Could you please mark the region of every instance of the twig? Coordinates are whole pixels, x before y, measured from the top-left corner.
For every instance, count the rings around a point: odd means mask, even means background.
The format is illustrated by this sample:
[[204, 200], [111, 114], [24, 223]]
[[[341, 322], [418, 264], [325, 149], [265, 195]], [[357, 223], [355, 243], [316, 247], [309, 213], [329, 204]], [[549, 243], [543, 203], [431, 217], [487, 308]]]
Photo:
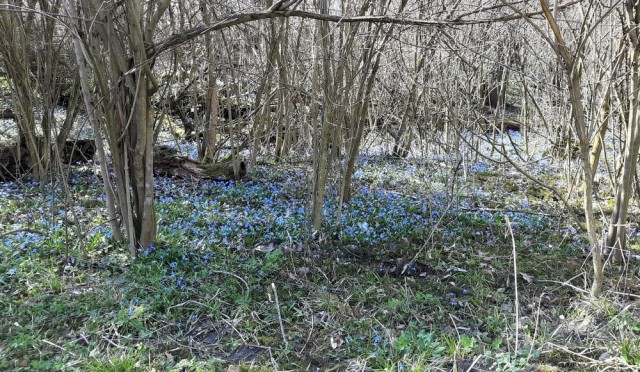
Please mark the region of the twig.
[[49, 345], [59, 349], [70, 354], [75, 357], [77, 357], [78, 356], [74, 353], [56, 344], [45, 339], [43, 339], [40, 341]]
[[519, 325], [519, 309], [517, 271], [516, 245], [511, 223], [508, 216], [505, 213], [504, 217], [508, 227], [509, 232], [511, 236], [512, 244], [512, 248], [514, 268], [514, 279], [515, 297], [514, 301], [515, 309], [515, 339], [514, 352], [517, 356], [518, 349]]
[[124, 349], [126, 348], [122, 346], [115, 343], [111, 340], [104, 336], [101, 337], [101, 338], [118, 349]]
[[582, 293], [589, 293], [588, 291], [573, 285], [569, 283], [569, 281], [577, 277], [582, 275], [583, 274], [579, 274], [579, 275], [566, 281], [562, 282], [554, 280], [547, 280], [541, 279], [537, 281], [540, 282], [546, 282], [559, 284], [562, 286], [566, 286], [575, 290]]
[[247, 343], [247, 341], [240, 331], [229, 321], [225, 319], [221, 320], [225, 323], [236, 332], [242, 341], [243, 343]]
[[458, 339], [458, 345], [457, 343], [455, 350], [454, 348], [453, 360], [452, 362], [454, 366], [456, 365], [456, 361], [458, 352], [459, 350], [460, 334], [459, 334], [457, 325], [453, 316], [451, 315], [453, 314], [449, 314], [449, 316], [454, 326], [454, 331], [455, 329]]
[[[193, 304], [199, 305], [213, 311], [215, 311], [213, 308], [207, 305], [197, 301], [193, 300], [187, 300], [187, 301], [174, 305], [168, 308], [167, 310], [170, 310], [177, 307], [181, 307], [188, 304], [192, 303]], [[215, 295], [214, 297], [218, 297], [217, 296], [220, 291], [221, 290], [218, 290]]]
[[625, 312], [631, 307], [635, 305], [633, 303], [626, 306], [613, 317], [609, 322], [610, 324], [619, 316]]
[[[403, 274], [409, 266], [415, 262], [419, 256], [427, 247], [429, 242], [431, 242], [433, 237], [435, 234], [437, 229], [441, 224], [445, 217], [445, 216], [452, 207], [455, 199], [454, 189], [452, 189], [451, 197], [448, 204], [443, 211], [439, 212], [438, 220], [436, 222], [432, 227], [428, 236], [425, 241], [419, 249], [418, 251], [408, 263], [404, 265], [403, 269], [400, 274]], [[455, 173], [454, 178], [455, 180]]]
[[555, 344], [551, 342], [546, 343], [552, 347], [567, 353], [587, 360], [590, 362], [594, 363], [599, 362], [595, 359], [591, 358], [587, 356], [573, 351], [569, 349], [565, 346]]
[[475, 357], [472, 363], [467, 370], [467, 372], [471, 372], [476, 363], [477, 363], [482, 356], [483, 355], [479, 355]]
[[285, 332], [282, 319], [281, 314], [278, 296], [275, 284], [271, 282], [272, 289], [274, 293], [275, 299], [278, 318], [279, 323], [281, 330], [283, 340], [285, 344], [285, 348], [288, 349], [288, 343]]
[[629, 293], [614, 291], [607, 291], [607, 293], [610, 293], [623, 296], [627, 296], [635, 298], [640, 298], [640, 295], [637, 295]]
[[308, 335], [304, 345], [303, 346], [299, 353], [302, 354], [310, 340], [312, 334], [314, 330], [314, 317], [312, 314], [311, 319], [311, 328]]
[[[477, 152], [478, 155], [483, 158], [495, 163], [502, 164], [508, 163], [514, 167], [519, 173], [539, 186], [550, 191], [565, 207], [572, 219], [577, 224], [577, 228], [580, 229], [580, 222], [567, 200], [563, 197], [557, 189], [547, 184], [535, 177], [525, 170], [507, 155], [504, 145], [499, 146], [493, 141], [487, 138], [483, 138], [487, 143], [491, 145], [493, 150], [497, 151], [506, 161], [497, 161], [487, 155]], [[462, 136], [460, 138], [466, 145], [471, 145], [469, 141]], [[457, 134], [461, 134], [458, 130]]]
[[532, 355], [533, 351], [533, 345], [534, 345], [537, 338], [537, 334], [539, 325], [539, 319], [541, 311], [541, 304], [543, 297], [546, 294], [543, 292], [540, 296], [538, 302], [538, 307], [536, 313], [534, 332], [531, 343], [532, 346], [530, 347], [529, 352], [527, 356], [527, 363], [528, 363]]

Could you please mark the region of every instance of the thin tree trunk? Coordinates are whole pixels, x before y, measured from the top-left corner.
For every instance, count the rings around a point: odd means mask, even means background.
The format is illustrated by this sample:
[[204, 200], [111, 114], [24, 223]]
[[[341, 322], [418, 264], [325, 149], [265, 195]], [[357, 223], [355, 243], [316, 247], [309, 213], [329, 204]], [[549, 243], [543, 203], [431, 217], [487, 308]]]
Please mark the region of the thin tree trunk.
[[583, 99], [581, 81], [582, 75], [580, 53], [570, 54], [559, 28], [546, 0], [540, 0], [543, 11], [557, 43], [552, 45], [566, 72], [568, 77], [570, 101], [572, 110], [572, 116], [580, 147], [580, 155], [583, 174], [583, 186], [584, 190], [583, 207], [586, 219], [588, 236], [594, 271], [594, 275], [591, 290], [591, 295], [596, 296], [602, 291], [604, 278], [601, 246], [599, 246], [593, 209], [593, 175], [589, 156], [590, 138], [583, 105]]
[[626, 142], [624, 151], [622, 172], [616, 195], [615, 205], [607, 238], [607, 247], [612, 247], [612, 255], [613, 261], [619, 263], [623, 262], [623, 252], [626, 248], [626, 238], [628, 207], [632, 192], [633, 179], [635, 175], [640, 147], [640, 126], [639, 122], [640, 116], [640, 51], [637, 46], [640, 41], [640, 33], [638, 29], [638, 22], [640, 18], [640, 3], [633, 1], [626, 1], [625, 6], [627, 18], [627, 25], [629, 40], [629, 64], [631, 71], [631, 88], [629, 94]]
[[[123, 242], [123, 238], [119, 222], [117, 216], [115, 195], [107, 167], [107, 162], [101, 132], [101, 126], [98, 122], [96, 111], [91, 99], [92, 95], [88, 82], [86, 61], [83, 55], [83, 47], [79, 37], [74, 37], [74, 49], [78, 66], [80, 83], [84, 102], [89, 121], [92, 127], [96, 147], [97, 159], [100, 165], [100, 170], [106, 197], [106, 204], [109, 221], [114, 239], [119, 242]], [[77, 19], [76, 11], [71, 0], [66, 0], [66, 9], [67, 13], [71, 19]]]
[[[322, 71], [320, 76], [319, 72], [314, 79], [314, 93], [319, 93], [319, 87], [318, 81], [322, 78], [323, 102], [319, 117], [319, 125], [316, 125], [315, 130], [317, 134], [314, 138], [314, 143], [313, 147], [314, 155], [314, 163], [312, 179], [312, 188], [310, 201], [311, 207], [309, 211], [309, 217], [312, 232], [316, 232], [321, 230], [323, 219], [324, 196], [328, 174], [329, 162], [329, 143], [332, 124], [330, 120], [332, 116], [330, 114], [332, 102], [331, 98], [330, 89], [333, 81], [332, 76], [331, 59], [332, 55], [331, 50], [331, 41], [328, 24], [324, 21], [318, 21], [318, 30], [317, 38], [321, 44], [321, 53], [322, 61], [321, 66], [315, 68]], [[319, 0], [320, 11], [324, 14], [328, 13], [327, 0]]]
[[603, 146], [605, 136], [608, 129], [608, 126], [610, 111], [611, 85], [607, 87], [599, 113], [599, 129], [592, 148], [590, 156], [590, 164], [592, 172], [595, 176], [598, 167], [600, 156]]

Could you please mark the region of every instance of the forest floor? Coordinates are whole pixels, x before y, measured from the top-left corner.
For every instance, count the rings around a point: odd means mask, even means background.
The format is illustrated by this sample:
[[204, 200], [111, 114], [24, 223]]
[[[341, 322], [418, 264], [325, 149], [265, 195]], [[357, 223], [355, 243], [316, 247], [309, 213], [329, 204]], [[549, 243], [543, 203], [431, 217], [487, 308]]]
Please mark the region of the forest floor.
[[[509, 167], [475, 160], [452, 161], [445, 157], [406, 161], [365, 154], [358, 160], [353, 199], [338, 213], [335, 191], [328, 192], [323, 233], [306, 240], [304, 215], [308, 186], [307, 164], [263, 164], [252, 170], [250, 182], [222, 182], [157, 178], [158, 241], [131, 260], [125, 246], [116, 244], [109, 230], [99, 178], [90, 168], [72, 168], [67, 181], [45, 186], [30, 182], [0, 184], [0, 370], [142, 371], [147, 370], [203, 371], [390, 371], [637, 370], [640, 363], [640, 285], [638, 261], [632, 258], [624, 270], [606, 264], [606, 292], [596, 300], [588, 297], [592, 269], [584, 231], [553, 194]], [[530, 172], [548, 184], [562, 187], [561, 171], [546, 163], [531, 163]], [[636, 229], [630, 229], [632, 256], [637, 254]], [[569, 205], [579, 216], [581, 203], [578, 198]], [[600, 202], [604, 210], [609, 203], [605, 197]]]

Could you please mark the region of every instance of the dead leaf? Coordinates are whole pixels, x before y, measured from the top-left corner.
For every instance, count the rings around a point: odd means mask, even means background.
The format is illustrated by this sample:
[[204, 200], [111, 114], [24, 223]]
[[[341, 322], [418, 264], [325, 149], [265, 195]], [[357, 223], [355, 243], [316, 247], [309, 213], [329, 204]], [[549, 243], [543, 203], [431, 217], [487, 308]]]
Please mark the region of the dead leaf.
[[508, 303], [503, 303], [501, 307], [503, 311], [510, 312], [513, 310], [513, 303], [511, 302], [506, 302]]
[[521, 273], [522, 278], [528, 283], [531, 284], [533, 281], [534, 277], [530, 275], [525, 273]]
[[445, 271], [449, 272], [453, 271], [454, 272], [460, 272], [464, 273], [469, 272], [465, 269], [464, 269], [456, 267], [450, 267]]
[[268, 245], [259, 245], [254, 248], [254, 250], [262, 252], [270, 252], [274, 250], [274, 245], [270, 244]]

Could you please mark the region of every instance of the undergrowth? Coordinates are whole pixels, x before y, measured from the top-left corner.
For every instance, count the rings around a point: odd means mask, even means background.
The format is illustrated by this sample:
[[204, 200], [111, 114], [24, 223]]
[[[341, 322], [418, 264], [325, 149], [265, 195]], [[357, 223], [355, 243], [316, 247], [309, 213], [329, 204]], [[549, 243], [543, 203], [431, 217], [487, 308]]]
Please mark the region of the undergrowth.
[[[335, 192], [328, 192], [323, 232], [309, 239], [304, 221], [307, 178], [305, 167], [265, 165], [254, 170], [251, 181], [229, 183], [157, 178], [158, 241], [132, 260], [110, 233], [99, 179], [87, 169], [73, 169], [67, 186], [30, 183], [0, 183], [0, 314], [0, 369], [123, 371], [146, 370], [367, 370], [412, 371], [485, 369], [506, 371], [526, 369], [555, 370], [605, 366], [631, 369], [640, 364], [637, 294], [640, 288], [633, 266], [623, 276], [611, 271], [618, 292], [595, 304], [583, 296], [591, 272], [583, 237], [552, 200], [539, 201], [527, 194], [528, 187], [501, 188], [500, 173], [482, 162], [468, 167], [465, 178], [450, 178], [451, 170], [436, 162], [392, 162], [376, 157], [361, 157], [354, 180], [354, 197], [338, 212]], [[511, 221], [516, 243], [513, 247], [505, 216]]]

